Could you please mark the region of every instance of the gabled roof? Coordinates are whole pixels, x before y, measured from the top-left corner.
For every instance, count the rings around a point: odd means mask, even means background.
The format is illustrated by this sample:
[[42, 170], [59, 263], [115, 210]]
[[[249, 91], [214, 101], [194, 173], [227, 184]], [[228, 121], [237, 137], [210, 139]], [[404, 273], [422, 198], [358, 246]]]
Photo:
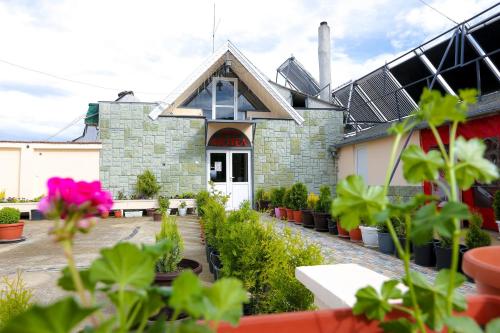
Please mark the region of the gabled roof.
[[[305, 121], [301, 116], [276, 89], [268, 82], [268, 78], [255, 67], [229, 40], [222, 47], [217, 50], [200, 66], [179, 86], [173, 91], [150, 112], [149, 117], [154, 120], [156, 119], [166, 110], [181, 103], [183, 99], [197, 89], [201, 83], [211, 76], [224, 62], [226, 57], [231, 56], [231, 60], [235, 60], [238, 66], [236, 72], [240, 66], [243, 73], [236, 73], [245, 83], [264, 103], [271, 104], [275, 108], [292, 118], [300, 125]], [[270, 105], [265, 106], [271, 109]]]

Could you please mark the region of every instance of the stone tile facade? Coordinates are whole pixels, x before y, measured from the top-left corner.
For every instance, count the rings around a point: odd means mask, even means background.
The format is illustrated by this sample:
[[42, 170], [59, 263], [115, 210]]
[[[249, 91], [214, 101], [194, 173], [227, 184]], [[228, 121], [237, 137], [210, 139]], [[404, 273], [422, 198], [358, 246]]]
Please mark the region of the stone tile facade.
[[[120, 190], [127, 196], [133, 194], [137, 175], [148, 169], [152, 170], [161, 184], [163, 194], [172, 195], [188, 191], [195, 192], [206, 188], [205, 133], [205, 120], [199, 118], [177, 117], [161, 117], [153, 122], [148, 116], [155, 104], [136, 103], [100, 102], [99, 109], [100, 139], [102, 143], [100, 166], [100, 177], [104, 187], [110, 190], [116, 196]], [[258, 120], [256, 126], [253, 157], [254, 189], [285, 185], [290, 185], [296, 181], [303, 181], [311, 191], [318, 192], [320, 184], [329, 184], [333, 187], [337, 181], [337, 165], [328, 148], [342, 138], [342, 112], [327, 110], [299, 110], [306, 122], [301, 127], [291, 120]]]

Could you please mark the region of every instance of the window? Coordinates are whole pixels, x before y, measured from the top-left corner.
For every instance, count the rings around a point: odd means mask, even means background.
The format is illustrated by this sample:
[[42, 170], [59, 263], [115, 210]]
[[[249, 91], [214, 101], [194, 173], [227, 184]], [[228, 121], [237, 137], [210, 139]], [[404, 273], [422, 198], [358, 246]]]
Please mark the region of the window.
[[212, 100], [212, 119], [230, 120], [234, 120], [237, 116], [237, 83], [238, 85], [237, 79], [231, 78], [214, 78], [212, 82], [212, 96], [214, 97]]

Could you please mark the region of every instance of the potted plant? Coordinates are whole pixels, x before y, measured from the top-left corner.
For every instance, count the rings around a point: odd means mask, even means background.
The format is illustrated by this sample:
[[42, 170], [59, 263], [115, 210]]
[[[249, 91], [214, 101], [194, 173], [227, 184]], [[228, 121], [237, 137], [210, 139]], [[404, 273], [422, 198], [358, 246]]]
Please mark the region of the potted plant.
[[434, 240], [432, 240], [420, 245], [416, 244], [413, 244], [414, 260], [415, 264], [426, 267], [434, 267], [436, 264], [436, 259], [434, 247]]
[[496, 220], [496, 223], [498, 227], [499, 233], [500, 231], [500, 191], [496, 191], [495, 194], [493, 204], [494, 215]]
[[272, 188], [270, 192], [270, 196], [271, 204], [274, 210], [274, 215], [277, 219], [281, 219], [279, 208], [280, 203], [278, 198], [279, 194], [279, 189], [277, 188]]
[[[440, 238], [434, 241], [434, 249], [436, 257], [436, 267], [438, 270], [445, 269], [450, 269], [452, 262], [452, 241], [450, 238], [441, 236]], [[463, 255], [467, 248], [464, 244], [459, 244], [459, 251], [458, 264], [456, 269], [461, 272], [461, 266]]]
[[282, 221], [283, 220], [287, 219], [287, 213], [285, 205], [285, 195], [287, 190], [286, 187], [279, 187], [276, 194], [277, 196], [277, 200], [279, 213], [279, 217]]
[[290, 200], [293, 206], [293, 219], [296, 224], [302, 224], [302, 209], [305, 209], [307, 206], [307, 186], [300, 182], [297, 182], [292, 186], [290, 196]]
[[[466, 247], [460, 249], [463, 257], [467, 251], [477, 248], [491, 245], [491, 238], [489, 234], [485, 231], [481, 229], [483, 222], [482, 216], [478, 213], [473, 213], [469, 221], [469, 226], [465, 236], [465, 243]], [[472, 280], [470, 276], [467, 276], [469, 280]]]
[[362, 239], [364, 246], [373, 248], [377, 248], [378, 246], [378, 235], [377, 228], [373, 226], [370, 226], [364, 222], [362, 222], [362, 223], [359, 228], [360, 228]]
[[102, 219], [107, 219], [109, 216], [109, 211], [104, 211], [106, 212], [102, 212], [101, 211], [100, 216]]
[[135, 196], [140, 199], [148, 199], [152, 198], [159, 193], [161, 187], [158, 183], [156, 177], [151, 170], [147, 169], [141, 174], [137, 176], [137, 179], [135, 189]]
[[256, 191], [255, 198], [256, 203], [257, 207], [257, 210], [261, 211], [265, 211], [268, 209], [270, 201], [270, 193], [266, 191], [262, 188], [260, 188]]
[[179, 216], [186, 216], [187, 212], [187, 205], [185, 201], [182, 201], [179, 206], [178, 209]]
[[395, 246], [394, 247], [394, 242], [389, 233], [389, 230], [385, 221], [381, 221], [376, 224], [378, 240], [379, 247], [379, 251], [385, 254], [393, 254]]
[[[40, 210], [36, 209], [31, 209], [30, 212], [30, 219], [33, 220], [42, 220], [45, 218], [43, 214]], [[42, 195], [33, 199], [33, 202], [39, 202], [43, 196], [44, 195]]]
[[5, 207], [0, 210], [0, 241], [5, 241], [18, 240], [22, 238], [24, 223], [23, 221], [20, 221], [20, 211], [17, 209], [9, 207]]
[[335, 218], [331, 216], [330, 215], [327, 219], [328, 223], [328, 229], [330, 234], [334, 235], [338, 235], [338, 231], [337, 222]]
[[314, 211], [319, 200], [319, 196], [312, 192], [311, 191], [307, 197], [307, 209], [303, 209], [302, 212], [302, 223], [303, 227], [309, 228], [313, 228], [314, 227], [314, 223], [313, 212]]
[[122, 210], [114, 210], [113, 213], [114, 217], [117, 218], [121, 218], [122, 216]]
[[168, 197], [164, 196], [158, 196], [158, 209], [155, 210], [153, 216], [153, 220], [156, 221], [162, 221], [162, 217], [166, 215], [170, 215], [170, 211], [169, 207], [170, 203]]
[[330, 214], [330, 208], [332, 200], [331, 195], [330, 187], [326, 185], [321, 185], [320, 190], [319, 201], [317, 202], [316, 207], [313, 213], [314, 223], [314, 227], [316, 231], [328, 231], [328, 223], [327, 219]]
[[[393, 218], [398, 221], [393, 222], [393, 223], [398, 240], [401, 246], [403, 246], [406, 242], [407, 233], [406, 232], [406, 224], [401, 221], [398, 217]], [[394, 255], [398, 258], [400, 258], [395, 246]], [[410, 249], [412, 252], [413, 248], [410, 242]]]
[[283, 206], [285, 207], [286, 213], [286, 217], [289, 223], [290, 222], [294, 222], [293, 209], [294, 211], [294, 203], [291, 198], [291, 188], [287, 188], [285, 192], [285, 194], [283, 198]]

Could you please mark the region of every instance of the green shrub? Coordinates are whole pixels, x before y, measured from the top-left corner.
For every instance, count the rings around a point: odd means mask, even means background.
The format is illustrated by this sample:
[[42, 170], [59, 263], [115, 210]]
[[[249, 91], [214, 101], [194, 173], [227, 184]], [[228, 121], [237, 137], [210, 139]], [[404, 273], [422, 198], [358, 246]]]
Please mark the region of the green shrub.
[[493, 205], [494, 214], [497, 221], [500, 221], [500, 191], [496, 191], [494, 196]]
[[466, 234], [465, 241], [466, 246], [470, 249], [491, 245], [491, 239], [489, 235], [486, 231], [482, 230], [481, 227], [483, 223], [482, 217], [477, 213], [473, 213], [469, 221], [469, 226], [468, 230]]
[[219, 249], [219, 240], [217, 236], [217, 231], [225, 224], [227, 219], [226, 214], [225, 207], [214, 198], [210, 197], [206, 204], [203, 207], [204, 214], [202, 222], [204, 228], [207, 244], [215, 248]]
[[19, 271], [14, 279], [9, 279], [6, 275], [2, 280], [4, 286], [0, 289], [0, 329], [11, 319], [27, 310], [32, 304], [33, 293], [31, 289], [27, 287]]
[[20, 211], [17, 209], [9, 207], [5, 207], [1, 209], [0, 210], [0, 224], [11, 224], [16, 223], [19, 221], [20, 217]]
[[319, 200], [316, 205], [316, 211], [325, 213], [329, 213], [332, 201], [330, 187], [326, 185], [321, 185], [320, 190]]
[[158, 211], [163, 215], [165, 215], [169, 207], [170, 203], [169, 199], [165, 196], [158, 196]]
[[158, 183], [155, 176], [151, 170], [145, 170], [142, 174], [137, 176], [137, 180], [135, 190], [136, 197], [142, 199], [149, 199], [154, 197], [159, 191], [161, 187]]
[[291, 199], [291, 189], [289, 188], [287, 188], [283, 197], [283, 207], [290, 209], [293, 209]]
[[182, 255], [184, 248], [183, 240], [178, 230], [175, 217], [173, 216], [163, 216], [162, 220], [161, 229], [155, 236], [157, 243], [166, 240], [170, 246], [169, 251], [165, 252], [158, 260], [156, 263], [156, 272], [163, 273], [173, 272], [178, 270], [178, 264], [182, 259]]
[[303, 183], [299, 182], [297, 182], [292, 186], [290, 194], [290, 201], [292, 206], [294, 210], [300, 210], [306, 208], [307, 204], [307, 199], [308, 195], [307, 188]]
[[271, 191], [271, 202], [274, 208], [275, 207], [283, 207], [283, 200], [286, 190], [286, 188], [284, 187], [278, 187], [280, 188], [276, 188]]
[[310, 210], [315, 210], [316, 208], [316, 206], [319, 200], [319, 196], [312, 192], [311, 191], [307, 197], [307, 208]]
[[210, 197], [210, 193], [206, 190], [201, 190], [196, 196], [196, 202], [198, 213], [199, 216], [203, 217], [204, 214], [203, 209]]

